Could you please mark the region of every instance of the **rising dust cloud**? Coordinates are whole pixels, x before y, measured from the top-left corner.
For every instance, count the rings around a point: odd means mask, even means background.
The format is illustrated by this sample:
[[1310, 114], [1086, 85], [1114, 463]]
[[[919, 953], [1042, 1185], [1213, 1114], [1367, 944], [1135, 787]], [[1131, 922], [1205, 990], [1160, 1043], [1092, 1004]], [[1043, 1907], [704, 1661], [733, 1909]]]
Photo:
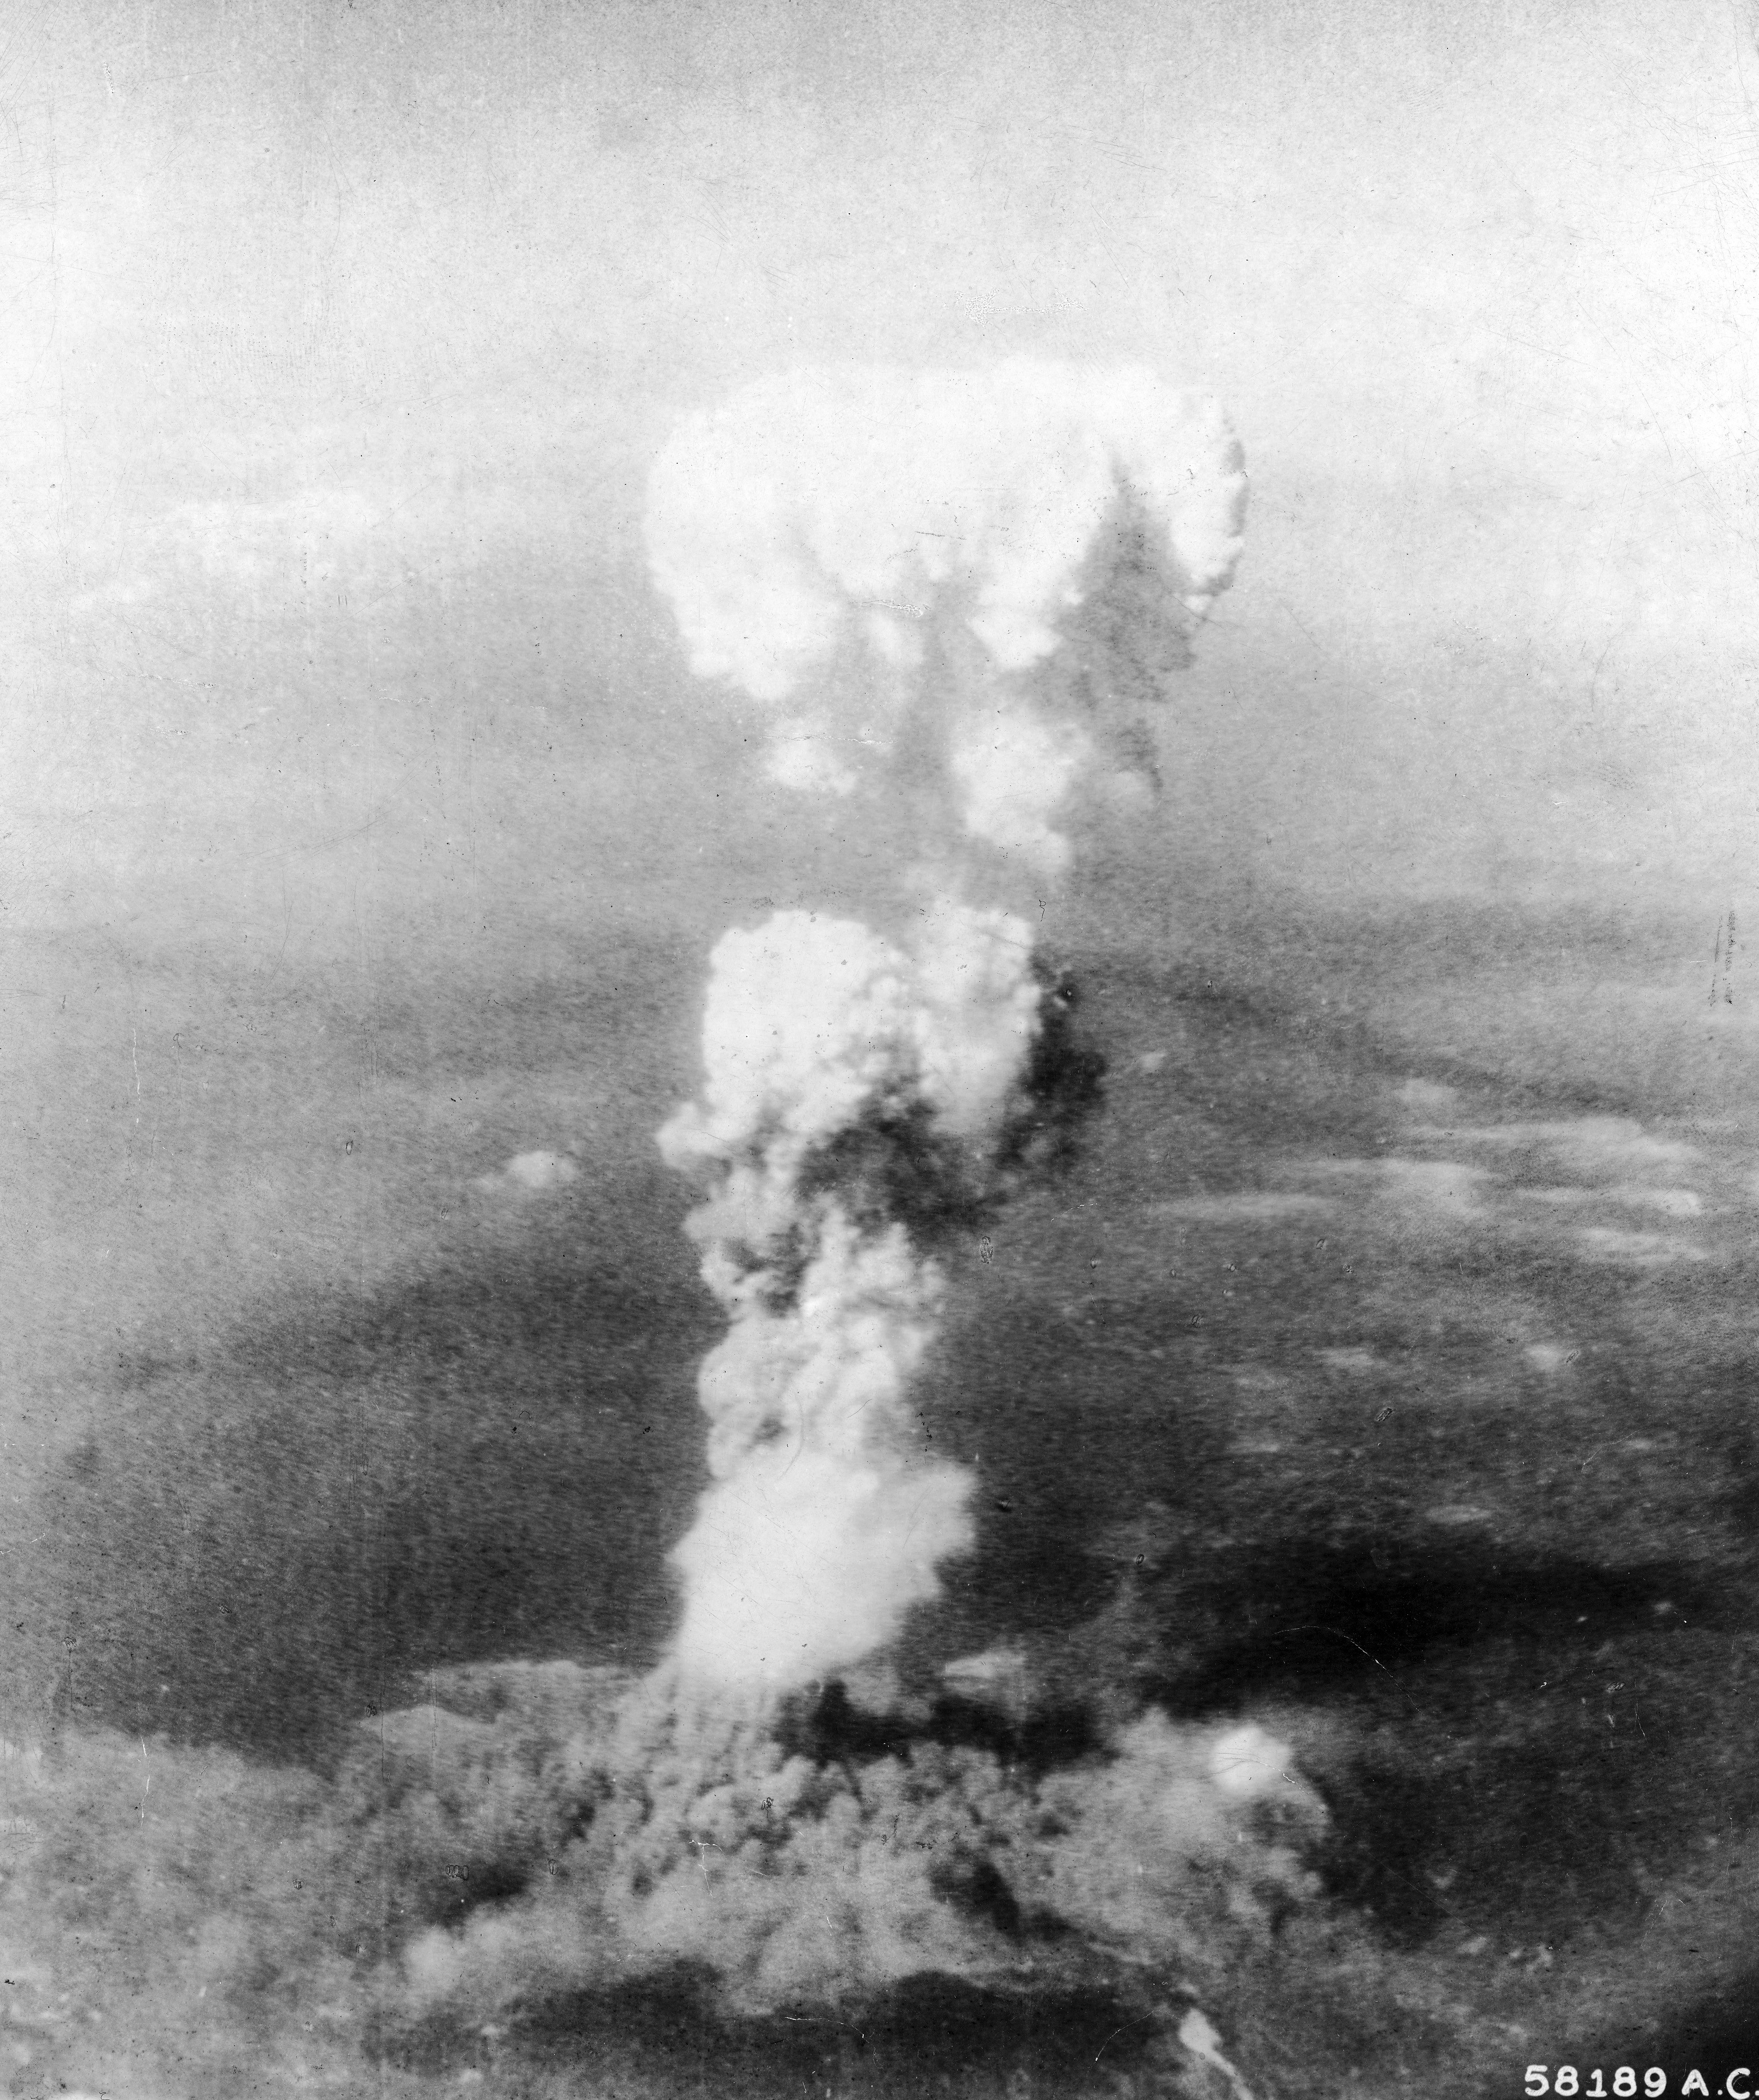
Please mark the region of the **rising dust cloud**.
[[[1170, 1964], [1188, 1980], [1239, 1957], [1310, 1891], [1295, 1846], [1324, 1817], [1282, 1746], [1258, 1727], [1182, 1727], [1150, 1710], [1067, 1767], [1032, 1772], [988, 1746], [935, 1740], [924, 1711], [886, 1710], [885, 1649], [975, 1539], [970, 1472], [930, 1454], [911, 1401], [968, 1238], [1022, 1180], [1051, 1171], [1097, 1091], [1093, 1061], [1070, 1051], [1058, 976], [1033, 950], [1036, 900], [1078, 868], [1084, 837], [1154, 788], [1142, 716], [1234, 569], [1245, 492], [1238, 448], [1216, 408], [1148, 374], [1013, 364], [985, 373], [810, 373], [760, 385], [681, 426], [653, 470], [646, 524], [652, 567], [701, 678], [769, 717], [769, 770], [803, 795], [865, 799], [884, 814], [896, 854], [873, 923], [796, 910], [725, 933], [713, 951], [703, 1037], [705, 1087], [659, 1133], [665, 1158], [704, 1192], [688, 1226], [729, 1330], [700, 1369], [711, 1481], [673, 1560], [684, 1592], [678, 1631], [648, 1679], [577, 1690], [577, 1712], [536, 1753], [524, 1701], [478, 1721], [479, 1798], [506, 1799], [514, 1768], [528, 1854], [550, 1864], [523, 1895], [414, 1938], [403, 1959], [414, 2003], [469, 2011], [672, 1970], [708, 1976], [729, 2008], [844, 2004], [924, 1971], [988, 1981], [1071, 1979], [1098, 1961]], [[980, 1685], [1002, 1665], [950, 1658], [950, 1681]], [[870, 1720], [833, 1741], [822, 1719], [866, 1704]]]

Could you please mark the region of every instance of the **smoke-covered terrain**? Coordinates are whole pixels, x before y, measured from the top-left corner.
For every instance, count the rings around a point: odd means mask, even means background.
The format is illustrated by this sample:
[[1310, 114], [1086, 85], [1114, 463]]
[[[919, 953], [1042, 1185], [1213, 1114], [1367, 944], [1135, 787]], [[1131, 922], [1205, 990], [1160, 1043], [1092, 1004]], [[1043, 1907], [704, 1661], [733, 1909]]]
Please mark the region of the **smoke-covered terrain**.
[[[1059, 1183], [1015, 1202], [958, 1273], [959, 1312], [919, 1388], [924, 1437], [976, 1473], [976, 1544], [860, 1706], [796, 1715], [787, 1749], [844, 1800], [928, 1759], [1003, 1798], [1002, 1820], [1107, 1762], [1106, 1736], [1148, 1703], [1210, 1736], [1253, 1722], [1291, 1745], [1329, 1821], [1296, 1833], [1299, 1874], [1262, 1934], [1234, 1921], [1219, 1975], [1177, 1961], [1152, 1976], [1096, 1943], [1079, 1965], [969, 1879], [950, 1916], [1004, 1949], [997, 1970], [904, 1981], [853, 2008], [731, 2009], [691, 1976], [577, 1986], [492, 2010], [417, 2003], [396, 1947], [519, 1914], [573, 1800], [543, 1762], [628, 1681], [595, 1679], [549, 1701], [423, 1670], [516, 1655], [645, 1670], [675, 1623], [667, 1558], [700, 1481], [693, 1367], [716, 1326], [691, 1274], [679, 1192], [586, 1104], [557, 1102], [558, 1070], [594, 1071], [634, 1121], [670, 1098], [672, 950], [583, 955], [580, 977], [527, 993], [510, 1031], [390, 1011], [368, 1127], [424, 1151], [456, 1211], [393, 1276], [347, 1292], [263, 1293], [231, 1331], [171, 1361], [135, 1357], [91, 1395], [95, 1427], [27, 1507], [33, 1669], [58, 1679], [57, 1727], [43, 1758], [6, 1762], [7, 2040], [15, 2089], [168, 2093], [279, 2089], [436, 2090], [474, 2071], [490, 2092], [919, 2091], [925, 2053], [956, 2090], [1126, 2091], [1198, 2075], [1173, 2037], [1191, 1989], [1253, 2090], [1485, 2090], [1528, 2060], [1688, 2062], [1690, 2030], [1732, 2021], [1752, 1882], [1752, 1585], [1747, 1313], [1759, 1139], [1741, 1105], [1736, 1039], [1673, 932], [1434, 912], [1364, 929], [1269, 903], [1262, 915], [1170, 936], [1164, 955], [1115, 938], [1088, 967], [1080, 1025], [1109, 1063], [1104, 1108]], [[514, 1149], [494, 1126], [447, 1154], [433, 1139], [438, 1107], [488, 1078], [518, 1128], [579, 1144], [578, 1177], [516, 1197], [474, 1185]], [[499, 1760], [514, 1772], [485, 1792], [454, 1776]], [[1534, 1019], [1511, 1044], [1506, 1018], [1528, 990]], [[988, 1654], [986, 1670], [943, 1678], [946, 1659]], [[247, 979], [236, 1011], [274, 1021]]]

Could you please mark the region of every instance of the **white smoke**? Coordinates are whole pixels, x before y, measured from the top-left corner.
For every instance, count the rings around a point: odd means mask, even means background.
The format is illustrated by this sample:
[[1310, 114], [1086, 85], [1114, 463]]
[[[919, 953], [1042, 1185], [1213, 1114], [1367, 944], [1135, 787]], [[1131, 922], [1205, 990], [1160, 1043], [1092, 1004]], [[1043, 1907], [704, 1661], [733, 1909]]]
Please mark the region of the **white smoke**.
[[[795, 376], [686, 423], [655, 469], [648, 518], [655, 576], [674, 603], [694, 668], [774, 708], [771, 770], [800, 790], [885, 796], [914, 902], [888, 929], [798, 910], [724, 934], [713, 951], [703, 1026], [704, 1088], [660, 1132], [663, 1156], [704, 1191], [688, 1226], [729, 1328], [699, 1371], [711, 1480], [675, 1555], [686, 1598], [671, 1651], [644, 1680], [500, 1672], [488, 1713], [452, 1721], [458, 1775], [442, 1774], [435, 1709], [409, 1718], [425, 1778], [398, 1779], [382, 1721], [363, 1754], [368, 1790], [386, 1794], [378, 1841], [418, 1866], [401, 1983], [412, 2008], [485, 2013], [562, 1988], [706, 1970], [726, 2006], [752, 2013], [857, 2002], [922, 1971], [1057, 1989], [1148, 1965], [1184, 1983], [1261, 1954], [1285, 1912], [1316, 1893], [1299, 1854], [1325, 1821], [1285, 1746], [1256, 1725], [1180, 1727], [1152, 1710], [1113, 1732], [1103, 1754], [1051, 1771], [933, 1734], [928, 1710], [892, 1709], [902, 1738], [880, 1755], [835, 1732], [888, 1672], [884, 1651], [975, 1537], [968, 1471], [936, 1454], [916, 1408], [954, 1280], [957, 1241], [1057, 1147], [1096, 1083], [1096, 1061], [1069, 1043], [1063, 989], [1034, 957], [1028, 917], [976, 897], [1036, 895], [1073, 855], [1083, 790], [1140, 759], [1136, 703], [1154, 699], [1234, 560], [1243, 477], [1219, 417], [1148, 376], [1011, 365], [994, 374]], [[947, 1667], [953, 1692], [1024, 1740], [1039, 1683], [1025, 1648], [999, 1647]], [[525, 1895], [452, 1917], [457, 1861], [474, 1860]], [[1179, 2030], [1187, 2057], [1235, 2076], [1197, 2016]], [[456, 1691], [472, 1715], [487, 1686]]]
[[694, 672], [732, 683], [774, 711], [770, 769], [786, 784], [846, 795], [913, 743], [939, 744], [967, 833], [1051, 875], [1066, 866], [1069, 846], [1054, 823], [1077, 783], [1103, 755], [1095, 738], [1095, 686], [1126, 671], [1139, 688], [1184, 659], [1184, 643], [1230, 579], [1238, 554], [1245, 482], [1237, 447], [1217, 406], [1136, 368], [1104, 371], [1016, 362], [985, 373], [803, 372], [760, 383], [681, 426], [652, 470], [646, 523], [654, 577], [674, 607]]
[[712, 1176], [717, 1187], [691, 1224], [705, 1247], [704, 1276], [734, 1321], [699, 1377], [714, 1481], [676, 1559], [686, 1578], [686, 1608], [676, 1652], [689, 1682], [783, 1689], [857, 1661], [893, 1635], [910, 1606], [937, 1593], [936, 1564], [971, 1543], [967, 1477], [917, 1449], [907, 1395], [934, 1337], [945, 1283], [939, 1267], [836, 1160], [838, 1141], [871, 1132], [884, 1149], [906, 1127], [976, 1160], [1003, 1120], [1032, 1039], [1039, 995], [1024, 923], [1004, 913], [958, 908], [932, 917], [910, 955], [853, 922], [783, 912], [755, 933], [730, 932], [716, 947], [704, 1035], [708, 1080], [703, 1104], [681, 1110], [660, 1135], [670, 1164]]
[[699, 676], [725, 679], [772, 711], [771, 773], [802, 792], [889, 793], [898, 809], [900, 861], [931, 871], [935, 889], [908, 938], [893, 942], [856, 922], [787, 911], [716, 948], [704, 1027], [705, 1092], [662, 1132], [665, 1157], [708, 1186], [690, 1227], [731, 1329], [701, 1372], [712, 1481], [676, 1558], [687, 1593], [674, 1658], [684, 1683], [775, 1694], [858, 1662], [894, 1636], [910, 1607], [937, 1594], [938, 1565], [972, 1543], [967, 1476], [925, 1453], [909, 1396], [934, 1342], [947, 1282], [926, 1240], [937, 1219], [984, 1194], [1021, 1100], [1045, 1010], [1025, 919], [964, 902], [976, 855], [1040, 887], [1072, 859], [1068, 827], [1081, 785], [1140, 773], [1135, 702], [1153, 699], [1235, 564], [1245, 484], [1237, 446], [1215, 406], [1135, 368], [1102, 372], [1014, 362], [988, 373], [805, 372], [761, 383], [681, 426], [653, 469], [646, 518], [650, 560]]
[[[517, 1682], [493, 1723], [464, 1720], [431, 1706], [372, 1724], [343, 1782], [357, 1811], [346, 1828], [403, 1865], [402, 1975], [411, 2011], [448, 2005], [476, 2020], [518, 2001], [693, 1965], [716, 1977], [721, 2005], [750, 2014], [868, 2001], [905, 1978], [932, 1971], [981, 1983], [1034, 1977], [1048, 1990], [1153, 1962], [1191, 1984], [1263, 1952], [1283, 1917], [1316, 1893], [1300, 1854], [1327, 1822], [1319, 1798], [1287, 1768], [1287, 1752], [1257, 1727], [1179, 1727], [1152, 1712], [1121, 1734], [1110, 1759], [1039, 1776], [986, 1750], [918, 1740], [900, 1754], [857, 1759], [809, 1757], [751, 1722], [681, 1710], [664, 1673], [619, 1691], [595, 1684], [571, 1714], [563, 1665], [551, 1687]], [[458, 1931], [421, 1927], [448, 1899], [460, 1860], [497, 1860], [524, 1895], [477, 1906]]]

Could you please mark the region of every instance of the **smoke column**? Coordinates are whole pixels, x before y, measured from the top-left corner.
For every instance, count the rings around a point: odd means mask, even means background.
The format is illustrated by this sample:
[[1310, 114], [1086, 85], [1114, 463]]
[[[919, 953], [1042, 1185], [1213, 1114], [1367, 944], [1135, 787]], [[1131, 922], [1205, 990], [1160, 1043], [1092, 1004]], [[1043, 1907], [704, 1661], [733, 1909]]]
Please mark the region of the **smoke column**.
[[[724, 2011], [847, 2008], [928, 1972], [1004, 1990], [1135, 1992], [1140, 2030], [1211, 2072], [1215, 2031], [1157, 2002], [1267, 1958], [1281, 1920], [1320, 1894], [1300, 1855], [1325, 1818], [1284, 1745], [1255, 1723], [1179, 1725], [1152, 1706], [1110, 1727], [1104, 1748], [1047, 1769], [893, 1714], [902, 1735], [862, 1749], [813, 1732], [852, 1702], [789, 1701], [882, 1651], [975, 1537], [968, 1472], [932, 1454], [915, 1406], [965, 1239], [1058, 1145], [1095, 1084], [1095, 1064], [1070, 1043], [1062, 986], [1032, 951], [1042, 902], [1112, 809], [1153, 794], [1154, 747], [1144, 723], [1237, 558], [1245, 477], [1219, 413], [1146, 373], [1011, 364], [987, 373], [807, 373], [763, 383], [681, 426], [653, 470], [646, 523], [650, 557], [698, 673], [739, 710], [767, 716], [770, 770], [800, 793], [840, 798], [897, 849], [857, 919], [793, 909], [725, 933], [714, 948], [703, 1021], [704, 1087], [662, 1130], [664, 1156], [703, 1190], [688, 1225], [729, 1326], [699, 1372], [711, 1479], [675, 1556], [685, 1600], [669, 1653], [641, 1680], [566, 1664], [494, 1665], [435, 1706], [377, 1723], [360, 1755], [364, 1820], [411, 1888], [396, 1974], [409, 2014], [470, 2017], [624, 1979], [708, 1976]], [[447, 1908], [461, 1859], [516, 1899]]]
[[712, 1481], [675, 1555], [686, 1595], [672, 1661], [682, 1691], [760, 1701], [849, 1667], [884, 1646], [973, 1538], [967, 1472], [926, 1454], [909, 1394], [935, 1339], [948, 1279], [937, 1247], [999, 1191], [1028, 1110], [1027, 1079], [1049, 1015], [1028, 920], [1016, 908], [1069, 871], [1081, 829], [1153, 789], [1153, 758], [1140, 704], [1155, 699], [1237, 562], [1245, 483], [1237, 446], [1218, 408], [1140, 370], [1012, 364], [982, 373], [807, 372], [760, 383], [681, 426], [653, 470], [646, 523], [653, 576], [672, 605], [694, 672], [766, 711], [771, 774], [800, 792], [866, 800], [897, 840], [908, 904], [892, 931], [797, 911], [725, 935], [714, 950], [703, 1034], [706, 1088], [661, 1132], [664, 1156], [706, 1189], [689, 1227], [730, 1327], [700, 1372]]

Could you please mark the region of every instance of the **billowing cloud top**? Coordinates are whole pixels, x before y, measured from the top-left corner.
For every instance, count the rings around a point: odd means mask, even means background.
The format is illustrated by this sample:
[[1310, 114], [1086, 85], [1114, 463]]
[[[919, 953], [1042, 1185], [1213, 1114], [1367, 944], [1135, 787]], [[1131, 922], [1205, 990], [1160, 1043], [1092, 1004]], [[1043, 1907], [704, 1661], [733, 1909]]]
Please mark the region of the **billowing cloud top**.
[[950, 1132], [971, 1137], [997, 1122], [1037, 1025], [1039, 986], [1031, 973], [1030, 929], [1013, 915], [954, 907], [927, 915], [914, 955], [907, 955], [858, 923], [797, 911], [776, 914], [759, 930], [730, 930], [715, 949], [704, 1030], [708, 1113], [690, 1107], [672, 1119], [660, 1139], [672, 1164], [686, 1167], [694, 1156], [728, 1158], [759, 1144], [787, 1153], [791, 1173], [808, 1149], [826, 1142], [882, 1101], [919, 1098]]
[[1238, 446], [1215, 403], [1168, 386], [1145, 367], [1098, 369], [1014, 361], [987, 371], [915, 373], [880, 368], [791, 373], [759, 382], [678, 428], [650, 474], [646, 529], [653, 576], [673, 608], [695, 673], [729, 681], [778, 713], [771, 768], [790, 785], [846, 792], [902, 741], [906, 718], [931, 699], [964, 832], [1054, 870], [1064, 852], [1047, 819], [1095, 754], [1080, 707], [1032, 674], [1074, 639], [1088, 708], [1122, 664], [1118, 636], [1135, 673], [1182, 660], [1182, 643], [1230, 580], [1238, 555], [1245, 486]]

